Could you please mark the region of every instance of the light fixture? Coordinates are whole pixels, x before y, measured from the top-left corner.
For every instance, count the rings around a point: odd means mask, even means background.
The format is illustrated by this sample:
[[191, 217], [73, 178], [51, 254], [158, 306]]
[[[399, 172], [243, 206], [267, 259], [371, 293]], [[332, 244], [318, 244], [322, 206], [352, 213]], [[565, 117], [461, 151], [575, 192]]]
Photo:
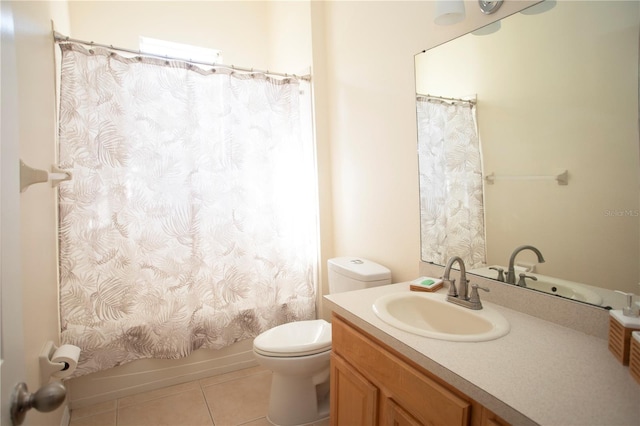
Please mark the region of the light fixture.
[[501, 26], [501, 21], [497, 21], [490, 24], [480, 28], [472, 32], [472, 34], [478, 36], [482, 36], [492, 34], [500, 30]]
[[465, 8], [463, 0], [438, 0], [436, 3], [436, 14], [434, 22], [439, 25], [451, 25], [462, 21], [465, 17]]
[[546, 0], [541, 2], [527, 8], [519, 12], [525, 15], [533, 15], [540, 14], [546, 12], [550, 10], [556, 6], [556, 0]]
[[482, 0], [478, 0], [479, 6], [482, 12], [483, 13], [488, 15], [494, 13], [499, 9], [503, 2], [503, 0], [489, 1]]

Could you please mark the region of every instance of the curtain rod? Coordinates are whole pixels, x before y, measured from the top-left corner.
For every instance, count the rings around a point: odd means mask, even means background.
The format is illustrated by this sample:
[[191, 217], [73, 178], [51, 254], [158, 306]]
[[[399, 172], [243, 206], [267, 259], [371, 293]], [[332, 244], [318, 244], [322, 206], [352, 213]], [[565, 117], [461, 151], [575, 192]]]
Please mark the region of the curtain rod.
[[417, 97], [422, 97], [433, 100], [451, 102], [455, 103], [458, 102], [474, 105], [476, 104], [476, 99], [471, 99], [451, 98], [438, 96], [426, 94], [419, 94], [418, 92]]
[[263, 74], [274, 76], [287, 77], [301, 79], [299, 80], [311, 81], [311, 75], [307, 75], [299, 76], [295, 74], [279, 73], [266, 70], [258, 70], [251, 68], [246, 68], [229, 65], [201, 62], [174, 57], [169, 56], [165, 56], [143, 52], [139, 50], [135, 50], [97, 43], [90, 41], [86, 41], [69, 37], [54, 31], [53, 33], [55, 42], [58, 43], [71, 42], [85, 45], [105, 48], [113, 50], [162, 59], [169, 60], [177, 60], [194, 64], [217, 68], [225, 68], [241, 72]]

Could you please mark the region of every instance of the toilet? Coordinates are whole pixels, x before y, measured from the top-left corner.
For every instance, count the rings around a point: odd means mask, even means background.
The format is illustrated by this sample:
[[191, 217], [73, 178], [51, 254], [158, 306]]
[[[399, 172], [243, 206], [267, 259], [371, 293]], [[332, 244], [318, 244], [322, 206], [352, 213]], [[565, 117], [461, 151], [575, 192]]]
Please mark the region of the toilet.
[[[331, 324], [323, 319], [292, 322], [277, 326], [262, 333], [254, 339], [253, 351], [258, 363], [273, 372], [267, 420], [274, 425], [283, 426], [305, 425], [327, 418], [329, 414], [329, 363], [331, 348]], [[391, 283], [391, 272], [386, 267], [365, 259], [353, 257], [339, 257], [328, 260], [328, 271], [329, 293], [336, 293], [373, 287]]]

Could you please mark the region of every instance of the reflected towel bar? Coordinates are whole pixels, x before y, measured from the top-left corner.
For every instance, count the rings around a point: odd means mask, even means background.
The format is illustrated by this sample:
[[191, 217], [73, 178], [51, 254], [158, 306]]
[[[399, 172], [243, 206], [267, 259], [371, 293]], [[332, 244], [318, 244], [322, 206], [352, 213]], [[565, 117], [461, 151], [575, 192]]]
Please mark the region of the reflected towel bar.
[[558, 185], [568, 185], [568, 171], [567, 170], [557, 175], [497, 175], [494, 173], [485, 176], [485, 181], [489, 184], [494, 184], [496, 180], [551, 180], [556, 180]]
[[27, 165], [20, 159], [20, 191], [23, 192], [31, 185], [37, 183], [41, 183], [51, 181], [51, 186], [55, 187], [62, 181], [70, 180], [72, 177], [70, 172], [62, 170], [55, 166], [51, 166], [51, 173], [45, 170], [35, 169]]

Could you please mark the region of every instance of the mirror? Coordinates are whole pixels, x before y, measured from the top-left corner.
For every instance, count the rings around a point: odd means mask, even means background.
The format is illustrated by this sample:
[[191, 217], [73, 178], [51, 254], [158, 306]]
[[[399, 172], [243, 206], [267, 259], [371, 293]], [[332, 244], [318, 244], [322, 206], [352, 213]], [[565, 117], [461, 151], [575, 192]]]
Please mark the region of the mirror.
[[[515, 265], [525, 269], [515, 271], [537, 276], [538, 282], [528, 279], [528, 287], [598, 306], [620, 309], [625, 299], [613, 289], [640, 295], [640, 163], [638, 125], [638, 54], [640, 3], [625, 1], [577, 1], [552, 3], [548, 0], [501, 20], [496, 32], [485, 30], [468, 34], [415, 55], [417, 95], [476, 100], [475, 111], [482, 161], [485, 248], [483, 264], [470, 271], [496, 280], [499, 273], [490, 266], [506, 268], [515, 247], [531, 244], [541, 251], [546, 261], [540, 264], [532, 251], [524, 250], [517, 255]], [[425, 200], [431, 195], [425, 191], [421, 177], [421, 244], [425, 246], [430, 222], [425, 219]], [[554, 178], [565, 171], [566, 186]], [[442, 264], [429, 258], [423, 255], [421, 261]], [[418, 135], [424, 132], [419, 121]], [[420, 175], [429, 172], [421, 166]]]

